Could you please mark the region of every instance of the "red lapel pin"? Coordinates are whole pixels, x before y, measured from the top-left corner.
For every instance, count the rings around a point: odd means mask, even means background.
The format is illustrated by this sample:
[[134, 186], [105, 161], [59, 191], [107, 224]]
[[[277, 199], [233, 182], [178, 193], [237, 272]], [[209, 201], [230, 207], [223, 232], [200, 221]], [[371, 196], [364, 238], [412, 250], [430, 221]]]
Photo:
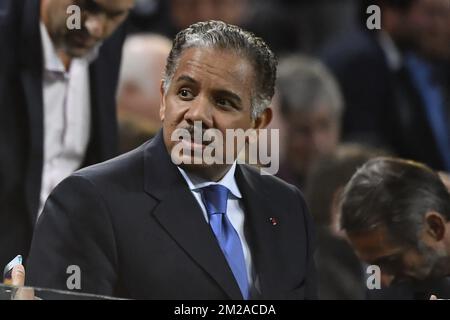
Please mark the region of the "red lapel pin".
[[277, 226], [278, 224], [278, 220], [276, 218], [272, 217], [271, 218], [270, 216], [269, 221], [273, 226]]

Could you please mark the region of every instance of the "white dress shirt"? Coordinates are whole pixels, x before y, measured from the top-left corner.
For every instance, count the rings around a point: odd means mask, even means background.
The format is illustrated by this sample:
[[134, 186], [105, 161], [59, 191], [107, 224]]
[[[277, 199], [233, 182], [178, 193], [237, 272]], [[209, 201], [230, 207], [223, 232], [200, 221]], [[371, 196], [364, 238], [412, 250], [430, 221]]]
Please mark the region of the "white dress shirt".
[[251, 254], [245, 235], [244, 230], [245, 216], [241, 201], [242, 196], [236, 182], [235, 177], [236, 161], [223, 178], [217, 182], [211, 182], [194, 175], [188, 173], [178, 166], [178, 168], [187, 183], [189, 188], [197, 201], [203, 213], [205, 219], [209, 224], [209, 218], [201, 196], [201, 188], [203, 188], [210, 185], [217, 184], [224, 186], [230, 191], [229, 194], [227, 204], [227, 216], [238, 234], [242, 245], [249, 283], [250, 293], [255, 289], [259, 290], [259, 285], [254, 273]]
[[96, 58], [96, 49], [87, 56], [82, 58], [75, 58], [71, 60], [70, 70], [66, 71], [64, 66], [55, 49], [45, 26], [41, 21], [40, 30], [43, 52], [44, 63], [43, 78], [44, 146], [44, 157], [39, 211], [38, 218], [42, 212], [44, 203], [55, 186], [81, 166], [84, 160], [90, 136], [90, 124], [91, 118], [89, 64]]

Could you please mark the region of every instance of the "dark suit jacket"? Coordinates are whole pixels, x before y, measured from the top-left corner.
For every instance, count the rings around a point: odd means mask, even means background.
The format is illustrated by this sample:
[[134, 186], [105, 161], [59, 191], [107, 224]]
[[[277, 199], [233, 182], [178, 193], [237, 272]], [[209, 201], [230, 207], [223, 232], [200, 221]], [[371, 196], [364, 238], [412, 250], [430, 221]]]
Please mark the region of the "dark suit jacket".
[[328, 227], [319, 227], [317, 230], [317, 247], [315, 255], [315, 259], [318, 273], [320, 275], [318, 283], [319, 300], [361, 300], [365, 298], [366, 289], [367, 290], [363, 267], [350, 244], [345, 240], [334, 235], [330, 231]]
[[[177, 168], [171, 161], [160, 132], [156, 137], [134, 151], [104, 163], [79, 171], [61, 183], [54, 191], [47, 202], [43, 215], [38, 222], [28, 263], [28, 284], [36, 286], [66, 289], [67, 270], [68, 265], [78, 265], [81, 269], [81, 291], [128, 298], [149, 299], [242, 299], [241, 294], [213, 233], [205, 219], [197, 202]], [[298, 189], [272, 176], [261, 176], [258, 171], [248, 166], [237, 165], [236, 180], [242, 193], [246, 220], [245, 229], [257, 274], [261, 285], [261, 299], [311, 299], [316, 297], [315, 267], [313, 260], [312, 226], [303, 198]], [[269, 221], [270, 217], [278, 219], [276, 227]]]
[[[43, 163], [43, 101], [42, 76], [43, 64], [42, 49], [39, 28], [39, 20], [40, 0], [0, 0], [0, 7], [0, 216], [0, 267], [2, 267], [17, 254], [27, 256], [31, 240], [33, 227], [38, 211]], [[115, 89], [118, 76], [124, 30], [120, 29], [115, 35], [103, 44], [98, 59], [91, 65], [90, 72], [92, 122], [91, 137], [85, 161], [87, 165], [105, 160], [114, 156], [116, 151], [117, 137], [115, 106]]]
[[444, 164], [425, 112], [424, 102], [412, 83], [410, 74], [404, 69], [394, 72], [389, 69], [384, 53], [376, 38], [376, 33], [358, 30], [348, 34], [329, 45], [324, 51], [323, 60], [336, 76], [344, 95], [346, 107], [343, 120], [343, 139], [372, 144], [379, 147], [386, 147], [400, 157], [412, 159], [426, 163], [435, 169], [443, 170]]

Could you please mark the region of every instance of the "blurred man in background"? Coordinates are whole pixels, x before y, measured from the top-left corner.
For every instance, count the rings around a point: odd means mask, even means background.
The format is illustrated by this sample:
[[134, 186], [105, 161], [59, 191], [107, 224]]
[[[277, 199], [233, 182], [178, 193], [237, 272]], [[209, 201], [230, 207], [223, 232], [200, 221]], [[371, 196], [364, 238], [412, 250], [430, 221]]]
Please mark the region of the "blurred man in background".
[[[360, 30], [345, 34], [327, 48], [324, 53], [324, 60], [333, 71], [341, 85], [346, 103], [346, 110], [343, 121], [343, 139], [350, 140], [390, 148], [393, 152], [402, 157], [414, 159], [425, 163], [436, 169], [449, 171], [450, 167], [450, 75], [448, 67], [450, 59], [449, 51], [450, 41], [450, 7], [447, 0], [379, 0], [363, 2], [364, 24]], [[381, 10], [381, 30], [369, 30], [365, 22], [370, 16], [364, 12], [370, 4], [377, 4]]]
[[362, 264], [345, 238], [340, 226], [340, 199], [345, 186], [357, 169], [369, 160], [377, 156], [384, 155], [383, 151], [354, 144], [341, 145], [331, 154], [323, 156], [311, 167], [307, 180], [305, 199], [310, 209], [317, 227], [317, 248], [315, 257], [319, 276], [319, 299], [365, 299], [367, 288]]
[[[361, 259], [368, 264], [380, 266], [382, 285], [387, 286], [410, 280], [416, 282], [425, 290], [423, 285], [430, 281], [433, 285], [429, 290], [435, 289], [436, 284], [449, 283], [447, 278], [450, 274], [450, 194], [437, 173], [424, 165], [415, 162], [390, 158], [376, 158], [366, 163], [352, 178], [346, 187], [342, 202], [342, 226]], [[429, 298], [433, 291], [424, 291], [421, 298]], [[450, 294], [448, 285], [439, 296]]]
[[[126, 18], [134, 0], [5, 0], [0, 2], [0, 89], [0, 211], [0, 266], [3, 266], [17, 254], [27, 256], [34, 225], [50, 192], [62, 180], [80, 167], [107, 159], [115, 155], [117, 139], [115, 108], [115, 91], [118, 74], [124, 30], [121, 28], [114, 33]], [[69, 19], [76, 24], [70, 29]], [[80, 9], [79, 16], [76, 9]]]
[[344, 106], [340, 91], [334, 78], [322, 63], [316, 59], [303, 56], [293, 56], [280, 61], [277, 83], [281, 112], [285, 125], [285, 135], [287, 139], [284, 145], [285, 151], [285, 159], [280, 170], [279, 176], [283, 179], [298, 186], [303, 186], [308, 172], [311, 166], [320, 156], [332, 153], [335, 149], [340, 139], [340, 123]]
[[[321, 10], [306, 10], [318, 1], [296, 1], [306, 5], [305, 6], [289, 5], [284, 1], [276, 0], [137, 0], [135, 9], [132, 13], [130, 21], [133, 32], [157, 32], [172, 38], [177, 32], [195, 22], [210, 20], [219, 20], [244, 27], [258, 36], [264, 38], [277, 55], [296, 52], [300, 48], [299, 43], [306, 39], [307, 45], [318, 36], [317, 30], [320, 26], [324, 27], [325, 23], [335, 19], [349, 21], [340, 15], [340, 9], [336, 18], [336, 9], [342, 7], [341, 3], [328, 8], [327, 13], [316, 19]], [[337, 29], [336, 25], [325, 28], [330, 31]], [[328, 0], [319, 1], [328, 4]], [[351, 2], [356, 0], [345, 0], [345, 2]], [[279, 36], [289, 34], [289, 37]], [[314, 28], [310, 27], [314, 21]], [[300, 29], [305, 32], [299, 33]], [[310, 32], [313, 28], [314, 32]]]
[[119, 148], [120, 153], [125, 153], [137, 147], [155, 135], [162, 125], [159, 115], [160, 98], [158, 89], [161, 82], [166, 61], [172, 45], [170, 40], [166, 37], [154, 34], [141, 34], [128, 37], [124, 45], [121, 69], [119, 81], [118, 92]]

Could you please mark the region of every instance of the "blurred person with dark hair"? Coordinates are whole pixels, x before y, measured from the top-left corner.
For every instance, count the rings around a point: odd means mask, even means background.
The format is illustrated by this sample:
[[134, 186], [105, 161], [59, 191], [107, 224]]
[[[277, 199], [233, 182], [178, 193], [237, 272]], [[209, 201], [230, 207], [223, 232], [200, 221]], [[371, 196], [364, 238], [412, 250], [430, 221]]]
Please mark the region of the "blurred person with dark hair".
[[312, 167], [308, 176], [305, 198], [317, 227], [317, 246], [315, 258], [319, 276], [319, 299], [366, 299], [366, 287], [363, 266], [342, 233], [339, 222], [340, 218], [339, 205], [343, 189], [357, 169], [372, 158], [385, 154], [384, 151], [353, 144], [339, 146], [332, 154], [321, 157]]
[[344, 108], [343, 101], [337, 82], [332, 75], [322, 63], [316, 59], [304, 56], [291, 56], [280, 61], [277, 83], [281, 114], [285, 123], [284, 129], [287, 140], [284, 144], [285, 158], [280, 170], [279, 177], [300, 187], [304, 185], [306, 176], [311, 166], [320, 156], [333, 153], [338, 144], [340, 139], [341, 116]]
[[[165, 1], [159, 0], [138, 0], [136, 10], [132, 13], [131, 22], [134, 27], [134, 31], [155, 32], [161, 33], [172, 38], [177, 32], [198, 21], [219, 20], [232, 24], [241, 26], [263, 38], [277, 55], [299, 51], [299, 38], [297, 27], [298, 20], [291, 9], [278, 1], [268, 0], [171, 0]], [[290, 37], [282, 37], [281, 34], [290, 34]]]
[[116, 153], [117, 135], [115, 109], [115, 91], [118, 74], [124, 29], [119, 27], [126, 18], [134, 0], [1, 0], [0, 8], [0, 178], [0, 267], [19, 254], [27, 257], [34, 225], [50, 192], [62, 180], [81, 167], [113, 157]]
[[119, 127], [119, 149], [120, 153], [128, 152], [142, 144], [157, 134], [162, 125], [159, 115], [160, 98], [158, 88], [163, 76], [164, 69], [172, 44], [170, 40], [163, 36], [155, 34], [138, 34], [129, 37], [124, 44], [117, 98]]
[[[414, 159], [427, 164], [437, 170], [450, 170], [450, 73], [449, 68], [450, 26], [450, 7], [447, 0], [379, 0], [377, 1], [365, 1], [362, 6], [364, 13], [368, 5], [377, 4], [381, 10], [381, 30], [367, 30], [366, 19], [361, 29], [344, 35], [328, 46], [324, 53], [324, 60], [337, 77], [341, 85], [346, 103], [346, 110], [343, 121], [343, 140], [370, 143], [376, 146], [388, 148], [401, 157]], [[365, 14], [365, 19], [369, 18], [369, 14]]]
[[416, 162], [390, 158], [376, 158], [368, 162], [357, 171], [345, 188], [341, 206], [342, 214], [341, 224], [359, 257], [368, 264], [379, 266], [383, 286], [397, 285], [401, 286], [403, 282], [414, 284], [408, 289], [414, 292], [412, 297], [419, 298], [416, 291], [420, 289], [420, 298], [428, 299], [437, 285], [441, 284], [438, 295], [450, 297], [450, 283], [447, 278], [450, 274], [450, 195], [439, 175], [428, 167]]
[[[132, 33], [146, 33], [148, 32], [161, 34], [166, 36], [172, 38], [180, 31], [192, 24], [199, 21], [215, 20], [219, 20], [236, 25], [243, 25], [248, 18], [248, 13], [252, 5], [249, 3], [255, 0], [135, 0], [136, 4], [130, 15], [129, 24], [129, 31]], [[256, 0], [260, 3], [266, 0]]]

